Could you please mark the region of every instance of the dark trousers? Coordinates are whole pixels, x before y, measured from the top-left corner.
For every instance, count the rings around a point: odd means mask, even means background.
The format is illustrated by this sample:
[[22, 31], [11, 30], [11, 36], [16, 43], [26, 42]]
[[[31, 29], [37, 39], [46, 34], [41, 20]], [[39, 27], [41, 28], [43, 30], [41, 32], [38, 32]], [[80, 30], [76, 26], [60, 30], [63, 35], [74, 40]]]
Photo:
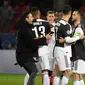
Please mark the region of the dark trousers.
[[34, 85], [35, 78], [37, 74], [38, 70], [36, 66], [35, 62], [27, 62], [29, 63], [25, 63], [23, 66], [25, 70], [26, 70], [30, 77], [29, 78], [27, 85]]

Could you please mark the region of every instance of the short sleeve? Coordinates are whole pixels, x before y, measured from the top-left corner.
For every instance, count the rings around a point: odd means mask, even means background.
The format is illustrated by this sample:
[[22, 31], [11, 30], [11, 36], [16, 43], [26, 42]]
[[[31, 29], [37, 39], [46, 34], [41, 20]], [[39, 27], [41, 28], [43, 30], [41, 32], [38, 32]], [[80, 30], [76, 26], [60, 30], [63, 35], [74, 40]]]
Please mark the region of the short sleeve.
[[67, 24], [68, 25], [62, 25], [61, 28], [62, 29], [61, 32], [64, 38], [71, 35], [70, 28], [71, 27]]
[[84, 33], [82, 28], [78, 27], [77, 29], [76, 27], [75, 33], [80, 34], [82, 34], [83, 36]]

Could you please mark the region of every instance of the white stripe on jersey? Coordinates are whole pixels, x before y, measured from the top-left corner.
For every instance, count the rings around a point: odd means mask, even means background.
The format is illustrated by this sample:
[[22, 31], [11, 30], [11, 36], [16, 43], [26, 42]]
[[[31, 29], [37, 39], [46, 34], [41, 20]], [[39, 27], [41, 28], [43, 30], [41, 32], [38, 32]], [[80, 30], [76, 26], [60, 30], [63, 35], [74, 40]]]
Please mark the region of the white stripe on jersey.
[[40, 21], [49, 22], [46, 20], [40, 19], [36, 19], [36, 21]]
[[[49, 41], [48, 47], [49, 51], [49, 57], [53, 57], [53, 51], [55, 43], [55, 35], [54, 33], [52, 37]], [[54, 27], [52, 27], [51, 30], [52, 31], [54, 32], [54, 30], [55, 32]], [[53, 25], [54, 26], [55, 26], [55, 22], [51, 24]]]

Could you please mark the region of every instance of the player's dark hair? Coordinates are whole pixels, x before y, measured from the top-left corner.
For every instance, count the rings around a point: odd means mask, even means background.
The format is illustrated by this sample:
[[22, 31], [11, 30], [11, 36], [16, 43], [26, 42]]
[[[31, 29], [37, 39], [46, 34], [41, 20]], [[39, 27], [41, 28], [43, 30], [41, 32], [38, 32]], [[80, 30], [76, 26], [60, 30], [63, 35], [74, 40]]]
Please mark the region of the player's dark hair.
[[63, 11], [63, 14], [66, 15], [72, 10], [71, 6], [67, 5], [65, 5], [62, 11]]
[[32, 15], [35, 16], [36, 15], [38, 11], [41, 11], [37, 8], [39, 7], [32, 7], [31, 10]]
[[79, 13], [78, 14], [82, 17], [83, 15], [82, 11], [78, 9], [73, 10]]

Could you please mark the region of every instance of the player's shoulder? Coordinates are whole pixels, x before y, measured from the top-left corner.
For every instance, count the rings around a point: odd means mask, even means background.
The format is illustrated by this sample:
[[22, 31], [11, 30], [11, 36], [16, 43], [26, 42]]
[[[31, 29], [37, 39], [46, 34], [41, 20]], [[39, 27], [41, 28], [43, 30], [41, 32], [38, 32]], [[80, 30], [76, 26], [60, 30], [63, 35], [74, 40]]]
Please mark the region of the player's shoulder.
[[64, 27], [68, 25], [69, 25], [68, 22], [62, 19], [60, 21], [56, 22], [55, 21], [55, 26], [60, 27]]
[[64, 30], [64, 31], [69, 29], [70, 30], [71, 25], [66, 21], [61, 19], [61, 20], [57, 22], [55, 26], [59, 27], [58, 28], [58, 30]]
[[80, 24], [76, 27], [75, 31], [83, 31], [83, 27], [82, 29], [81, 24]]
[[62, 19], [58, 22], [62, 24], [60, 25], [64, 25], [65, 26], [70, 24], [65, 20]]
[[34, 18], [33, 23], [36, 22], [48, 23], [50, 23], [46, 20], [42, 19], [35, 19]]
[[47, 22], [49, 21], [42, 19], [36, 19], [36, 21]]

